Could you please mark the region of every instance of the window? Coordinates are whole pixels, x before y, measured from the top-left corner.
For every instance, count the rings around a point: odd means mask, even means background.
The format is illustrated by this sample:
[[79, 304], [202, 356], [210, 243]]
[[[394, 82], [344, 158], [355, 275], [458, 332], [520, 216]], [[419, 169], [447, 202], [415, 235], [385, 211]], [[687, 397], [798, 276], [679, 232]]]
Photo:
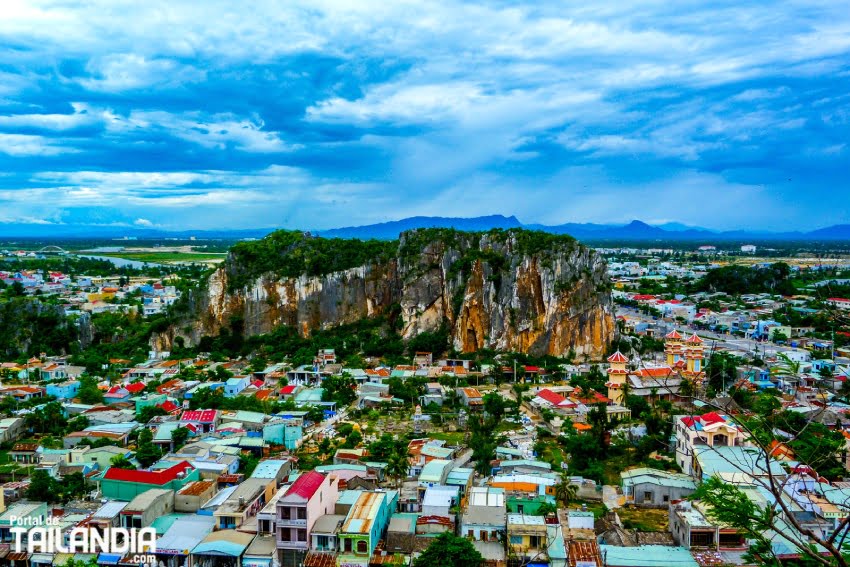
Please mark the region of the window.
[[368, 543], [364, 540], [359, 540], [357, 543], [357, 552], [363, 554], [367, 553], [368, 551]]
[[650, 491], [645, 491], [644, 494], [644, 501], [652, 501], [653, 499], [653, 493]]
[[468, 531], [468, 537], [473, 538], [474, 538], [474, 530], [470, 529]]
[[522, 545], [523, 541], [523, 540], [522, 536], [510, 536], [510, 544], [513, 545]]
[[297, 511], [297, 518], [301, 520], [306, 520], [307, 518], [307, 513], [306, 508], [298, 508]]
[[668, 503], [670, 499], [669, 495], [664, 495], [662, 499], [664, 503]]
[[300, 530], [297, 530], [297, 541], [302, 542], [306, 542], [307, 540], [307, 534], [306, 530], [302, 529], [298, 529]]
[[345, 539], [344, 542], [344, 551], [350, 553], [352, 550], [352, 540], [350, 539]]
[[524, 512], [524, 505], [518, 505], [517, 508], [517, 513], [519, 514], [523, 514]]

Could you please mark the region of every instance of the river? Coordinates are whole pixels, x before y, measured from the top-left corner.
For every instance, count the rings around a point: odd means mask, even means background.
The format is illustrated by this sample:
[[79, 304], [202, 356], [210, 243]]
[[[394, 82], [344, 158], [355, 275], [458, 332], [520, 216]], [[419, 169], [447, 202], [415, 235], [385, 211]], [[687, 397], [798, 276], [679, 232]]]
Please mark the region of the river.
[[163, 267], [163, 264], [148, 262], [144, 262], [117, 257], [85, 254], [77, 254], [78, 257], [91, 259], [108, 261], [119, 267], [129, 267], [139, 269], [146, 267]]

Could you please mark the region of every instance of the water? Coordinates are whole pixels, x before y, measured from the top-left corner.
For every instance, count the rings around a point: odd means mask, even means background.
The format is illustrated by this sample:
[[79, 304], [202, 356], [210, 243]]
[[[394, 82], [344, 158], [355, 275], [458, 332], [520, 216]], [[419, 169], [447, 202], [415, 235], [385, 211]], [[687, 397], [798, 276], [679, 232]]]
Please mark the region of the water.
[[119, 267], [129, 267], [139, 269], [146, 267], [162, 267], [162, 264], [148, 262], [144, 262], [116, 257], [95, 255], [83, 254], [76, 255], [79, 257], [97, 260], [103, 260], [108, 261]]

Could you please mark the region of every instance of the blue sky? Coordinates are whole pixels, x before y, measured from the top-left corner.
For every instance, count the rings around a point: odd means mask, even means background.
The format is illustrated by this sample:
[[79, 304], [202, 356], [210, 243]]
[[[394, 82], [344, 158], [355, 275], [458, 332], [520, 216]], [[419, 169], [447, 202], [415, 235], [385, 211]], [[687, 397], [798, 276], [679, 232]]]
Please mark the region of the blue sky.
[[715, 228], [805, 229], [850, 221], [850, 11], [843, 2], [678, 2], [654, 1], [510, 3], [298, 1], [237, 3], [206, 0], [201, 8], [162, 2], [4, 0], [0, 28], [0, 223], [79, 224], [201, 229], [266, 227], [323, 228], [378, 222], [416, 215], [468, 216], [501, 213], [529, 223], [675, 221]]

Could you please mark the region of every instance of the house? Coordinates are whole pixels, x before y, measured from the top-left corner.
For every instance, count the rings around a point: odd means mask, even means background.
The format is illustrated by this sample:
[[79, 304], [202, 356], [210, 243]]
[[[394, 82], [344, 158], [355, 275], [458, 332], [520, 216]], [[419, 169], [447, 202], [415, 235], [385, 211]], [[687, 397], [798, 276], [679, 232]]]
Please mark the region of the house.
[[457, 393], [462, 404], [472, 410], [478, 411], [483, 410], [483, 397], [478, 388], [466, 387], [464, 388], [458, 388]]
[[182, 413], [180, 417], [180, 422], [184, 424], [192, 424], [196, 426], [200, 432], [208, 433], [216, 429], [220, 419], [219, 411], [210, 409], [208, 410], [187, 410]]
[[14, 462], [18, 464], [33, 464], [38, 462], [39, 456], [37, 452], [39, 445], [36, 443], [16, 443], [9, 452], [9, 458]]
[[599, 553], [604, 559], [604, 566], [609, 567], [649, 567], [662, 564], [666, 567], [696, 567], [700, 565], [687, 548], [662, 545], [641, 545], [633, 547], [627, 547], [611, 545], [599, 545]]
[[139, 470], [129, 470], [112, 467], [106, 471], [100, 481], [102, 494], [106, 498], [128, 501], [149, 490], [157, 488], [178, 490], [190, 482], [199, 480], [199, 472], [186, 461], [182, 461], [166, 469], [149, 471]]
[[131, 395], [129, 391], [121, 385], [114, 385], [104, 395], [104, 401], [109, 404], [123, 403], [128, 401], [130, 399]]
[[230, 529], [237, 529], [244, 525], [249, 519], [255, 517], [260, 510], [264, 507], [267, 501], [267, 490], [274, 484], [266, 479], [250, 478], [243, 481], [218, 507], [213, 513], [216, 520], [217, 529], [223, 530]]
[[65, 367], [55, 363], [50, 363], [40, 367], [40, 376], [42, 381], [49, 381], [62, 380], [68, 377], [65, 371]]
[[503, 488], [486, 487], [471, 487], [468, 492], [466, 507], [461, 517], [460, 536], [482, 541], [498, 541], [498, 535], [506, 530], [506, 513], [505, 492]]
[[213, 531], [214, 519], [210, 516], [192, 514], [178, 517], [171, 525], [157, 540], [156, 554], [157, 558], [157, 565], [161, 564], [170, 567], [187, 567], [189, 563], [188, 553], [197, 546]]
[[386, 530], [393, 512], [396, 508], [398, 497], [397, 491], [389, 491], [373, 492], [361, 492], [349, 511], [339, 533], [340, 546], [339, 565], [355, 565], [368, 564], [379, 541]]
[[[276, 547], [283, 563], [296, 562], [305, 556], [312, 540], [312, 530], [318, 519], [335, 511], [335, 505], [339, 495], [339, 481], [335, 475], [326, 475], [313, 471], [300, 474], [294, 483], [281, 489], [281, 496], [277, 499], [275, 529]], [[320, 547], [327, 547], [329, 543], [325, 540]]]
[[77, 380], [70, 380], [60, 383], [48, 384], [46, 387], [46, 393], [48, 396], [52, 396], [60, 400], [69, 400], [74, 398], [79, 390], [81, 383]]
[[224, 389], [224, 395], [228, 398], [232, 398], [236, 396], [250, 384], [250, 378], [247, 376], [237, 376], [229, 379], [225, 382]]
[[509, 550], [509, 555], [516, 557], [524, 564], [532, 562], [540, 562], [548, 565], [548, 559], [549, 545], [546, 521], [544, 517], [521, 514], [507, 514], [507, 521], [506, 525]]
[[739, 446], [747, 444], [747, 433], [729, 417], [715, 412], [709, 412], [705, 414], [693, 416], [681, 415], [675, 417], [676, 453], [676, 461], [686, 474], [691, 474], [693, 470], [692, 463], [695, 446]]
[[149, 527], [158, 518], [173, 512], [175, 494], [173, 489], [151, 489], [136, 495], [121, 511], [119, 515], [119, 526], [125, 528], [140, 528]]
[[696, 484], [690, 475], [641, 467], [621, 472], [620, 474], [623, 491], [627, 501], [636, 505], [667, 507], [670, 502], [684, 499], [696, 490]]
[[24, 419], [19, 417], [10, 417], [6, 418], [0, 419], [0, 443], [4, 443], [17, 441], [22, 436], [26, 430]]
[[101, 470], [105, 470], [111, 466], [112, 459], [119, 457], [130, 459], [134, 452], [122, 447], [108, 446], [93, 448], [78, 445], [76, 448], [82, 448], [84, 451], [76, 451], [72, 450], [69, 454], [69, 464], [76, 465], [87, 463], [95, 464]]
[[[175, 494], [175, 498], [174, 507], [176, 512], [187, 513], [195, 513], [199, 511], [204, 503], [208, 502], [217, 493], [218, 487], [218, 483], [211, 480], [202, 480], [188, 483]], [[215, 521], [211, 519], [211, 530]]]
[[226, 567], [238, 567], [242, 565], [242, 558], [249, 546], [256, 536], [255, 533], [238, 531], [234, 529], [226, 529], [211, 532], [197, 545], [191, 550], [190, 565], [208, 565]]
[[683, 500], [669, 507], [669, 529], [676, 543], [686, 549], [698, 548], [721, 549], [745, 549], [747, 545], [745, 537], [734, 528], [722, 526], [710, 520], [703, 502]]
[[42, 398], [45, 394], [45, 389], [40, 387], [16, 385], [18, 386], [9, 386], [0, 390], [0, 395], [5, 396], [10, 396], [20, 401], [27, 401], [36, 398]]

